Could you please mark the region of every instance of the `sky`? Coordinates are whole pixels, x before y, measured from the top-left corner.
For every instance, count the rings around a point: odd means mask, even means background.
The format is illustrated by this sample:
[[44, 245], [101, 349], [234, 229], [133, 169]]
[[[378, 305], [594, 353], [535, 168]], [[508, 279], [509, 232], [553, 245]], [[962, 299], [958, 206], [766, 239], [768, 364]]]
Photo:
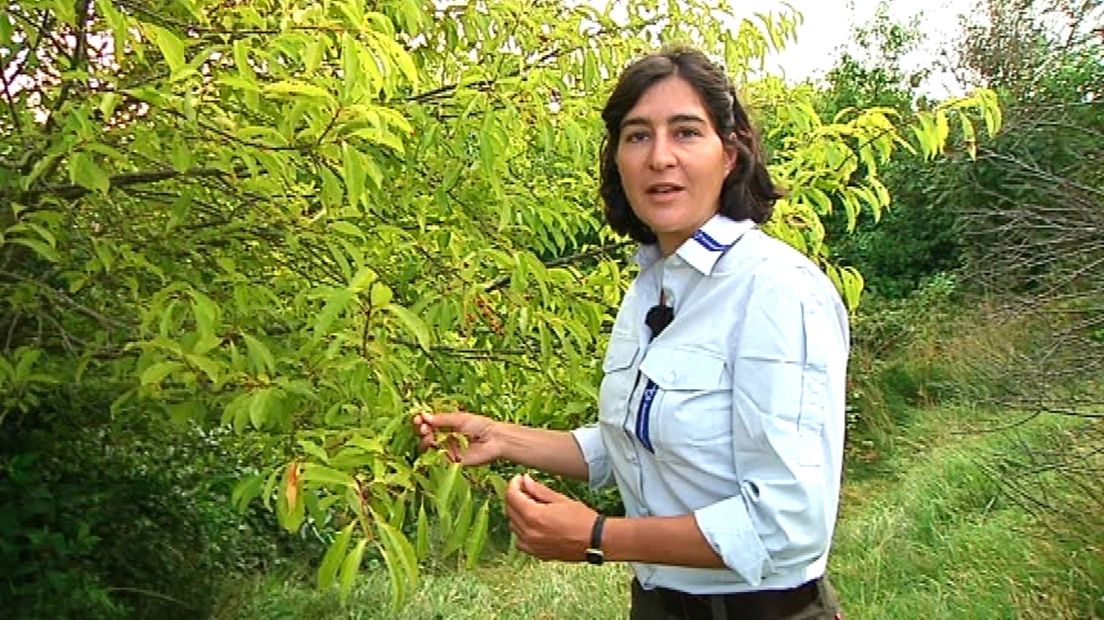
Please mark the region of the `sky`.
[[[853, 27], [870, 23], [875, 15], [880, 0], [787, 0], [788, 4], [804, 15], [804, 21], [798, 29], [796, 43], [790, 43], [785, 50], [768, 61], [768, 66], [795, 81], [823, 76], [848, 44]], [[938, 58], [940, 48], [948, 43], [958, 30], [959, 14], [973, 6], [972, 0], [889, 0], [889, 15], [896, 22], [907, 23], [913, 16], [919, 16], [921, 30], [926, 36], [926, 40], [916, 52], [904, 58], [903, 63], [906, 70], [933, 65]], [[921, 85], [921, 90], [938, 98], [961, 93], [962, 88], [950, 75], [935, 73]], [[750, 16], [755, 12], [776, 12], [786, 8], [782, 0], [756, 0], [752, 2], [737, 2], [737, 16]]]

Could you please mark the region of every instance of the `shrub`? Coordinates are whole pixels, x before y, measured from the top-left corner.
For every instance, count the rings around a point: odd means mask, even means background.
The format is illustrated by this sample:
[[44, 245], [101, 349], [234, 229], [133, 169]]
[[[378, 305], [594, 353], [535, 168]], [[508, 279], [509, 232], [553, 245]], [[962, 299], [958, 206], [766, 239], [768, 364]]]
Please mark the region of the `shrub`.
[[229, 503], [230, 486], [247, 471], [245, 462], [262, 462], [273, 450], [219, 430], [208, 431], [149, 422], [142, 426], [104, 420], [82, 428], [70, 423], [43, 426], [22, 432], [20, 445], [4, 445], [0, 465], [0, 525], [6, 536], [0, 544], [0, 581], [8, 612], [18, 617], [68, 617], [111, 618], [135, 615], [142, 617], [189, 618], [203, 615], [212, 603], [217, 584], [226, 573], [265, 569], [306, 546], [277, 535], [268, 515], [257, 505], [242, 518]]

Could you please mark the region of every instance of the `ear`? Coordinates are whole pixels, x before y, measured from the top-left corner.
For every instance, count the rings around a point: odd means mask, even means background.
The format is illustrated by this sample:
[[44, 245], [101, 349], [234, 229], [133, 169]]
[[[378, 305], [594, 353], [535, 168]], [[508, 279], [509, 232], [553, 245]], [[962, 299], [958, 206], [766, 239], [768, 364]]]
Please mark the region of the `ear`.
[[729, 136], [729, 140], [725, 141], [724, 142], [726, 177], [735, 168], [738, 161], [738, 149], [736, 145], [739, 138], [735, 131]]

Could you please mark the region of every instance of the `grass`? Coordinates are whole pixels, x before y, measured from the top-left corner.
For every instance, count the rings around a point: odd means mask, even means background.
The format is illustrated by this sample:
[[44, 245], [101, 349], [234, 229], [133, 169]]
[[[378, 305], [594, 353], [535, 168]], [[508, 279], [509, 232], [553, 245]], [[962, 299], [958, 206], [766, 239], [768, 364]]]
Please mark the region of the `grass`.
[[264, 576], [237, 585], [237, 590], [227, 595], [213, 616], [220, 619], [292, 618], [362, 619], [383, 618], [402, 620], [508, 618], [546, 620], [561, 618], [595, 619], [627, 617], [631, 573], [626, 565], [612, 564], [596, 567], [584, 564], [544, 563], [521, 559], [480, 568], [471, 572], [450, 572], [422, 575], [420, 588], [401, 610], [392, 609], [389, 602], [389, 589], [384, 568], [368, 570], [351, 595], [347, 606], [341, 606], [335, 591], [319, 594], [299, 575]]
[[[1061, 449], [1063, 436], [1082, 422], [1047, 416], [1002, 433], [963, 433], [967, 429], [997, 422], [972, 409], [947, 407], [909, 411], [894, 449], [874, 464], [854, 462], [846, 480], [830, 570], [848, 618], [1104, 618], [1104, 522], [1100, 515], [1085, 514], [1083, 520], [1064, 518], [1048, 513], [1037, 519], [1026, 507], [1010, 501], [991, 472], [1001, 470], [1008, 479], [1017, 474], [1017, 455], [1036, 449]], [[622, 565], [595, 567], [579, 564], [542, 563], [503, 556], [472, 572], [442, 571], [423, 575], [420, 589], [401, 611], [389, 608], [386, 572], [380, 567], [370, 568], [356, 587], [347, 606], [342, 606], [334, 592], [320, 593], [311, 588], [312, 573], [261, 576], [230, 584], [213, 616], [220, 618], [548, 618], [626, 618], [630, 572]], [[1051, 472], [1027, 480], [1058, 498], [1077, 500], [1068, 484]]]
[[[969, 424], [977, 426], [979, 413], [965, 409], [926, 409], [908, 433], [925, 440], [894, 456], [894, 472], [847, 487], [831, 568], [834, 583], [851, 618], [1092, 618], [1104, 615], [1104, 534], [1100, 515], [1087, 515], [1083, 523], [1055, 522], [1055, 515], [1043, 514], [1038, 519], [1026, 507], [1008, 501], [992, 469], [1009, 463], [1009, 453], [1047, 444], [1080, 422], [1045, 416], [1005, 433], [957, 434]], [[1057, 493], [1072, 493], [1059, 476], [1039, 476], [1035, 482]]]

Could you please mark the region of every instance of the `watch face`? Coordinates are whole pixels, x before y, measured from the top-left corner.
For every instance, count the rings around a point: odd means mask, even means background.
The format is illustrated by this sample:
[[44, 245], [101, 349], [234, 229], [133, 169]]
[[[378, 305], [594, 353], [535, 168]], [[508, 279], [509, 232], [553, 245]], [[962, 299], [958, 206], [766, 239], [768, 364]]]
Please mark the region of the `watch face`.
[[604, 555], [601, 550], [591, 549], [587, 549], [585, 556], [587, 562], [593, 564], [598, 565], [602, 564], [604, 559]]

